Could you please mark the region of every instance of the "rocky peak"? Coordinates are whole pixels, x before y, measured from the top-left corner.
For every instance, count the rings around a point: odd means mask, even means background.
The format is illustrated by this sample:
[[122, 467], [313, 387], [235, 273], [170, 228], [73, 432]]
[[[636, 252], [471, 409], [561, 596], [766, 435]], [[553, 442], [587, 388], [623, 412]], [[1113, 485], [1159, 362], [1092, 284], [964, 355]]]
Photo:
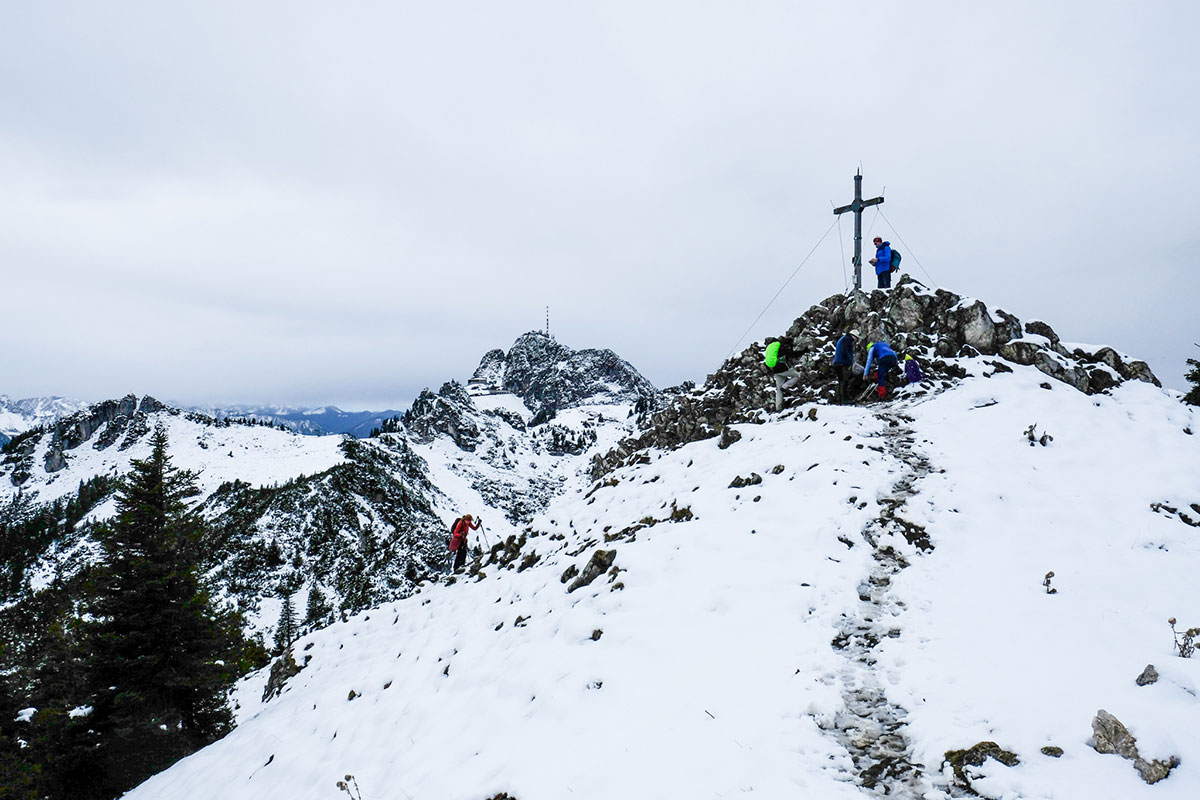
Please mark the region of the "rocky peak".
[[[1049, 377], [1089, 394], [1108, 391], [1124, 381], [1135, 380], [1161, 385], [1145, 362], [1127, 358], [1109, 347], [1067, 346], [1046, 322], [1032, 321], [1023, 325], [1017, 317], [1000, 309], [991, 310], [982, 302], [941, 289], [931, 290], [906, 274], [891, 291], [880, 290], [833, 295], [800, 315], [783, 335], [766, 339], [784, 341], [792, 354], [787, 363], [801, 373], [801, 383], [789, 393], [790, 402], [833, 402], [836, 396], [836, 375], [831, 364], [836, 342], [844, 332], [856, 327], [863, 334], [855, 349], [858, 362], [863, 363], [870, 340], [886, 340], [898, 354], [912, 354], [918, 360], [931, 388], [944, 388], [967, 376], [971, 361], [986, 377], [1013, 369], [1009, 364], [1031, 365]], [[755, 343], [725, 362], [699, 389], [677, 393], [664, 407], [648, 415], [640, 436], [623, 441], [618, 447], [593, 461], [593, 474], [597, 477], [618, 466], [646, 447], [671, 448], [690, 441], [715, 437], [730, 423], [761, 421], [773, 406], [774, 380], [763, 364], [762, 343]]]
[[499, 390], [513, 393], [521, 397], [529, 409], [537, 413], [585, 404], [591, 401], [634, 402], [660, 394], [652, 384], [625, 361], [608, 349], [572, 350], [541, 331], [533, 331], [520, 336], [508, 351], [493, 350], [485, 354], [471, 380], [473, 384], [486, 383]]

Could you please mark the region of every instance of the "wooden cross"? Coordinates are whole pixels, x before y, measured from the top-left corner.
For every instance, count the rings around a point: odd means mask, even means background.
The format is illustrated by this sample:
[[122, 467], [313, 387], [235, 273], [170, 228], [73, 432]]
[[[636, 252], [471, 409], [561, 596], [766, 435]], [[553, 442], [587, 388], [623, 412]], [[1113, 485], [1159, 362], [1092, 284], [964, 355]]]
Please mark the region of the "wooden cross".
[[884, 203], [882, 196], [866, 200], [862, 200], [862, 176], [860, 168], [854, 177], [855, 185], [855, 194], [854, 201], [849, 205], [834, 209], [834, 214], [838, 215], [851, 210], [854, 214], [854, 250], [853, 263], [855, 270], [855, 289], [860, 290], [862, 285], [861, 272], [862, 259], [861, 254], [861, 241], [862, 237], [861, 224], [862, 208]]

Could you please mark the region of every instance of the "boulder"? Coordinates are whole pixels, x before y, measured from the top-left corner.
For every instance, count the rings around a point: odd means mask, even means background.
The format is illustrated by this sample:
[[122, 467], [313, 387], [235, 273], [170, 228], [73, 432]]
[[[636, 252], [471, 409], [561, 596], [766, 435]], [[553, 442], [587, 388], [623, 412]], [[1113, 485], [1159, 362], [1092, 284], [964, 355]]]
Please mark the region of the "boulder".
[[951, 314], [961, 335], [963, 342], [977, 349], [980, 353], [995, 354], [996, 350], [996, 329], [991, 316], [986, 307], [980, 300], [969, 305], [958, 309]]
[[892, 302], [888, 315], [888, 320], [892, 330], [908, 332], [920, 329], [925, 326], [925, 310], [911, 286], [901, 286], [893, 292]]
[[1166, 760], [1147, 761], [1139, 754], [1135, 737], [1116, 717], [1101, 708], [1092, 722], [1093, 736], [1091, 744], [1096, 751], [1102, 754], [1116, 754], [1128, 760], [1132, 761], [1135, 769], [1147, 784], [1154, 784], [1168, 777], [1170, 771], [1180, 763], [1178, 757], [1172, 756]]
[[1003, 321], [995, 324], [996, 338], [996, 345], [999, 346], [1006, 342], [1016, 339], [1022, 338], [1023, 332], [1020, 320], [1016, 317], [1001, 309], [996, 309], [994, 315]]
[[568, 587], [568, 593], [573, 592], [580, 588], [589, 585], [600, 575], [607, 571], [612, 565], [615, 560], [616, 550], [597, 550], [591, 557], [579, 576]]
[[1025, 332], [1045, 337], [1053, 344], [1058, 344], [1060, 340], [1058, 336], [1052, 328], [1044, 322], [1039, 320], [1031, 320], [1025, 324], [1024, 328]]
[[1039, 355], [1042, 351], [1038, 344], [1030, 341], [1019, 340], [1006, 342], [999, 350], [999, 355], [1009, 361], [1027, 366], [1034, 365], [1038, 360]]

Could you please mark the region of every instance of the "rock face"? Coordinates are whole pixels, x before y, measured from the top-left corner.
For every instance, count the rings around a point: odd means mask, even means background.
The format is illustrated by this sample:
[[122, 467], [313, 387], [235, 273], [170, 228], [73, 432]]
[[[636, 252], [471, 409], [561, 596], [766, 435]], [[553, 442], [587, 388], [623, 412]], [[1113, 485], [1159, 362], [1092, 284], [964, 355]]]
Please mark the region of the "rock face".
[[1104, 754], [1117, 754], [1126, 759], [1132, 761], [1136, 770], [1146, 783], [1153, 784], [1166, 778], [1174, 767], [1178, 766], [1180, 762], [1174, 755], [1165, 761], [1159, 760], [1147, 761], [1139, 755], [1135, 738], [1117, 718], [1102, 709], [1097, 714], [1092, 723], [1093, 735], [1092, 747], [1098, 752]]
[[127, 450], [149, 430], [148, 415], [161, 411], [176, 414], [182, 413], [166, 407], [154, 398], [146, 396], [139, 401], [135, 395], [130, 394], [119, 400], [105, 401], [59, 419], [47, 428], [34, 430], [16, 438], [8, 448], [3, 464], [15, 466], [10, 477], [15, 486], [30, 478], [32, 466], [32, 453], [44, 436], [50, 435], [50, 442], [44, 455], [43, 468], [46, 473], [54, 473], [66, 468], [70, 452], [91, 441], [94, 450], [104, 450], [119, 442], [118, 449]]
[[479, 413], [470, 396], [461, 384], [453, 381], [444, 384], [436, 394], [426, 387], [414, 401], [412, 406], [403, 416], [403, 422], [413, 440], [422, 443], [428, 443], [439, 433], [446, 434], [463, 450], [473, 452], [480, 441], [481, 435], [479, 428], [473, 418]]
[[[1023, 326], [1018, 318], [1002, 310], [989, 310], [981, 301], [964, 298], [942, 289], [931, 291], [907, 274], [894, 289], [833, 295], [803, 313], [779, 339], [791, 347], [792, 357], [785, 361], [803, 376], [799, 386], [786, 394], [789, 404], [836, 401], [836, 376], [831, 363], [836, 343], [844, 331], [856, 328], [863, 334], [855, 349], [858, 362], [863, 364], [868, 343], [882, 337], [900, 354], [912, 354], [919, 361], [928, 386], [938, 389], [967, 376], [966, 359], [976, 359], [993, 373], [1012, 370], [1007, 362], [1030, 366], [1089, 395], [1105, 391], [1130, 379], [1161, 385], [1145, 363], [1124, 358], [1110, 348], [1067, 348], [1048, 324], [1037, 320]], [[773, 409], [774, 381], [763, 364], [762, 344], [755, 343], [724, 363], [699, 389], [682, 388], [667, 395], [664, 402], [643, 414], [642, 433], [593, 460], [593, 477], [598, 477], [623, 464], [647, 447], [669, 449], [685, 443], [717, 436], [728, 424], [761, 420]]]
[[488, 384], [498, 389], [518, 395], [529, 409], [535, 413], [566, 408], [584, 403], [653, 401], [661, 393], [634, 368], [610, 350], [573, 350], [541, 332], [530, 332], [520, 336], [506, 354], [499, 350], [490, 351], [483, 357], [470, 382]]

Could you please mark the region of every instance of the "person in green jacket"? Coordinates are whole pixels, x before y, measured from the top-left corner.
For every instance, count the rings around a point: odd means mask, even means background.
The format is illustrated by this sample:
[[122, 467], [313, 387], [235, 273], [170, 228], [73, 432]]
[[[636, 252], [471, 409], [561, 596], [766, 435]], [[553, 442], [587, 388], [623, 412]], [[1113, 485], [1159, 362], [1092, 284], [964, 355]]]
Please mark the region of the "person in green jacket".
[[783, 340], [775, 340], [768, 343], [764, 352], [764, 359], [766, 366], [770, 369], [774, 376], [776, 386], [775, 391], [775, 411], [780, 412], [783, 402], [783, 390], [793, 388], [803, 377], [793, 368], [787, 365], [785, 358], [791, 358], [790, 346]]

